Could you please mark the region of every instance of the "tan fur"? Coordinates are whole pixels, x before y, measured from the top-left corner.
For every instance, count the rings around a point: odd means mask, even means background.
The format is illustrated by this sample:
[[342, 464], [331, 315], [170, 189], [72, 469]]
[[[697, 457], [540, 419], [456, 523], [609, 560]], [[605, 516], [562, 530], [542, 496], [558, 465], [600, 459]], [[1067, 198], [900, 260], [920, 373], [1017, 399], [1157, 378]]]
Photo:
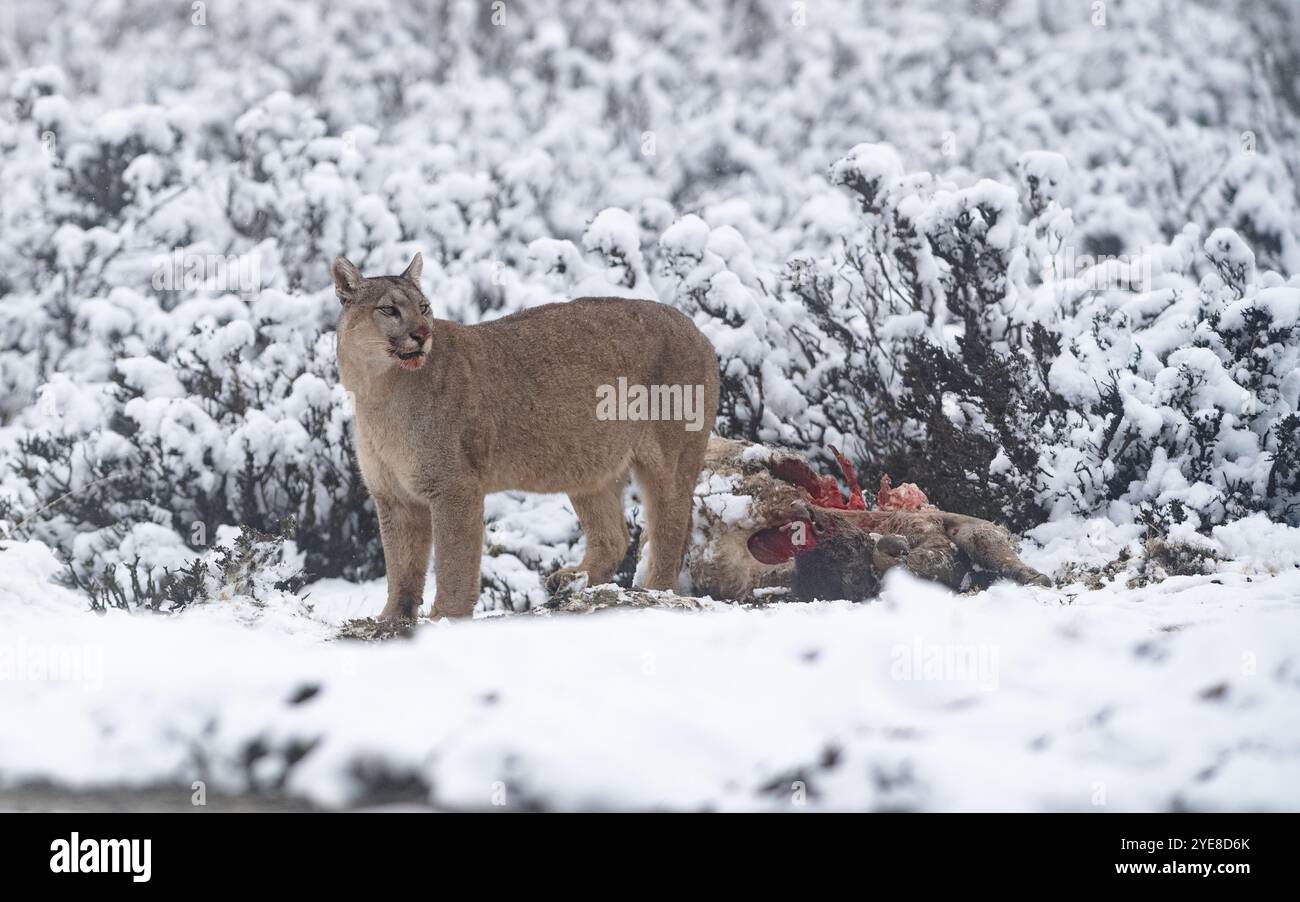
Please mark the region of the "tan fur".
[[[717, 410], [720, 377], [715, 350], [685, 314], [650, 300], [586, 298], [534, 308], [473, 327], [432, 318], [419, 285], [420, 255], [400, 277], [365, 278], [344, 258], [335, 259], [331, 272], [343, 307], [337, 331], [341, 381], [355, 396], [358, 461], [376, 504], [388, 573], [388, 599], [381, 618], [414, 618], [421, 604], [432, 544], [437, 578], [434, 617], [469, 617], [479, 596], [484, 495], [503, 490], [568, 493], [588, 543], [578, 567], [556, 574], [561, 579], [584, 571], [592, 585], [609, 581], [630, 544], [621, 504], [629, 470], [637, 477], [646, 508], [650, 559], [645, 586], [654, 589], [674, 589], [690, 532], [692, 495]], [[681, 420], [598, 420], [597, 389], [623, 378], [630, 384], [703, 386], [702, 427], [691, 432]]]

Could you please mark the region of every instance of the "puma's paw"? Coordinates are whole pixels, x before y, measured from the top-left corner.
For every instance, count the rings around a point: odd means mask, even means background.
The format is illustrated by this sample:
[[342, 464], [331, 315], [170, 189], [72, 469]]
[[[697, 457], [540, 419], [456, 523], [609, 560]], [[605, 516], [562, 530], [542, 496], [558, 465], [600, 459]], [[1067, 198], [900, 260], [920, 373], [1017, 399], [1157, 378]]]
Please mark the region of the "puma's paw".
[[398, 623], [415, 621], [419, 616], [420, 604], [417, 600], [410, 598], [397, 598], [389, 601], [379, 615], [377, 619], [385, 622]]
[[587, 571], [574, 568], [563, 568], [554, 572], [546, 581], [546, 589], [549, 596], [553, 597], [579, 592], [588, 587], [589, 577]]

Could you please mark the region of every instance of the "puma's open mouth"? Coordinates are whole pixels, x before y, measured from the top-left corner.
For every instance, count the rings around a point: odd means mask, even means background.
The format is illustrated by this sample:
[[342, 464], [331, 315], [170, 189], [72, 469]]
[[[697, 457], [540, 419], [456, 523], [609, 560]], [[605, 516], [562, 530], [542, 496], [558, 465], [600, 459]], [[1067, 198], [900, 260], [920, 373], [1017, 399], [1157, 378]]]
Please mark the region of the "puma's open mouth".
[[418, 370], [423, 364], [426, 353], [423, 349], [418, 349], [413, 351], [401, 353], [394, 352], [398, 365], [404, 369], [411, 370]]

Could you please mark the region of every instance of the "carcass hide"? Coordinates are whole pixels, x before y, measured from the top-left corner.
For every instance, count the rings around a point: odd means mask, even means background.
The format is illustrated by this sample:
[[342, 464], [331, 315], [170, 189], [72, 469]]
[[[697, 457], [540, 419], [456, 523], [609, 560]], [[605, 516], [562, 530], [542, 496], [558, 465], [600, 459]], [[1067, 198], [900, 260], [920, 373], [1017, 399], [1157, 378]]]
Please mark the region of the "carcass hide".
[[697, 495], [695, 534], [686, 562], [696, 592], [720, 598], [748, 599], [768, 588], [786, 587], [798, 598], [870, 598], [878, 593], [882, 574], [893, 566], [903, 566], [916, 575], [960, 590], [975, 588], [995, 578], [1007, 578], [1023, 584], [1050, 586], [1052, 581], [1020, 560], [1011, 533], [992, 522], [936, 509], [916, 485], [892, 486], [887, 476], [882, 479], [874, 509], [869, 511], [850, 462], [832, 448], [850, 493], [846, 501], [835, 477], [819, 476], [802, 457], [780, 449], [715, 438], [710, 443]]

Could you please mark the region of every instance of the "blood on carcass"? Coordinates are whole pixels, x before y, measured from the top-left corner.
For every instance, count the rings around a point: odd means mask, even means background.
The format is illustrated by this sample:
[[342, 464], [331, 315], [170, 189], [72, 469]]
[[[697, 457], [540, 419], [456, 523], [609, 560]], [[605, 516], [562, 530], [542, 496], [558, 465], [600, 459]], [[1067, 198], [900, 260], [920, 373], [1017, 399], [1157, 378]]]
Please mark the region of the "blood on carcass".
[[810, 522], [806, 520], [796, 520], [781, 525], [762, 529], [751, 535], [747, 542], [749, 553], [757, 560], [764, 564], [775, 565], [784, 563], [816, 547], [817, 541]]
[[905, 511], [938, 510], [935, 506], [929, 503], [927, 496], [915, 483], [905, 483], [893, 488], [889, 475], [882, 475], [877, 497], [877, 509], [883, 511]]
[[[834, 476], [818, 476], [802, 459], [786, 458], [776, 463], [772, 468], [773, 475], [804, 490], [814, 506], [837, 510], [866, 510], [865, 498], [860, 488], [853, 465], [836, 447], [830, 446], [830, 450], [845, 480], [849, 496], [846, 502], [837, 480]], [[762, 563], [773, 565], [784, 563], [815, 548], [817, 543], [812, 524], [809, 520], [801, 519], [758, 531], [751, 536], [747, 543], [751, 555]]]
[[833, 446], [829, 446], [849, 489], [849, 497], [847, 501], [843, 498], [837, 478], [830, 476], [818, 476], [803, 460], [791, 457], [780, 460], [771, 469], [773, 476], [800, 487], [807, 493], [812, 504], [819, 507], [843, 510], [866, 510], [866, 502], [858, 483], [854, 466]]

